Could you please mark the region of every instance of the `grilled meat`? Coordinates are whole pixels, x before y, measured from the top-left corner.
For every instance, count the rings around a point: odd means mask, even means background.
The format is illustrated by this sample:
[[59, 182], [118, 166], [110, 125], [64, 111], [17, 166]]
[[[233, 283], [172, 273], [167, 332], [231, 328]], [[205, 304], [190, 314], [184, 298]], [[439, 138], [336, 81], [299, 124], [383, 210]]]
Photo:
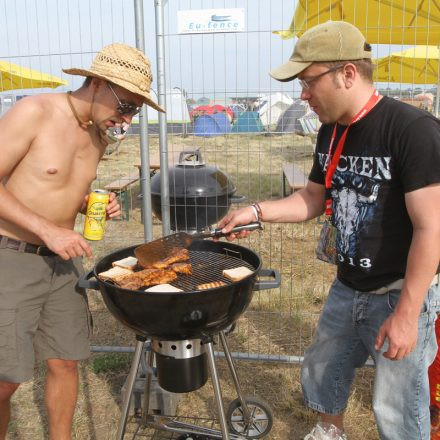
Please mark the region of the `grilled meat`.
[[192, 267], [191, 263], [180, 262], [178, 263], [174, 263], [170, 266], [170, 270], [171, 269], [178, 274], [192, 275]]
[[196, 288], [198, 290], [203, 290], [220, 287], [224, 286], [227, 284], [223, 281], [212, 281], [214, 282], [210, 282], [197, 285]]
[[174, 263], [187, 261], [190, 258], [188, 249], [182, 248], [173, 248], [168, 256], [163, 259], [153, 263], [150, 267], [157, 269], [164, 269]]
[[117, 281], [117, 284], [121, 287], [126, 289], [137, 290], [143, 287], [159, 284], [163, 284], [168, 283], [175, 280], [177, 277], [176, 273], [172, 270], [158, 269], [145, 269], [140, 271], [132, 273]]

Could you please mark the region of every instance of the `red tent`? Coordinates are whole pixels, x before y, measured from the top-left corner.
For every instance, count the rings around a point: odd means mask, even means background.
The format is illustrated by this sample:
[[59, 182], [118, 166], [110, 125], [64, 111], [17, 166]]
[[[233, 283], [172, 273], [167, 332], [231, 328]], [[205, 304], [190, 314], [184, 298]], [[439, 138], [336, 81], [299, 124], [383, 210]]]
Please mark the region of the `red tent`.
[[190, 112], [190, 116], [192, 120], [198, 116], [206, 114], [211, 115], [217, 113], [226, 113], [226, 114], [231, 122], [233, 119], [234, 115], [233, 111], [229, 107], [225, 107], [221, 105], [214, 105], [210, 106], [204, 105], [206, 106], [199, 106], [195, 108]]

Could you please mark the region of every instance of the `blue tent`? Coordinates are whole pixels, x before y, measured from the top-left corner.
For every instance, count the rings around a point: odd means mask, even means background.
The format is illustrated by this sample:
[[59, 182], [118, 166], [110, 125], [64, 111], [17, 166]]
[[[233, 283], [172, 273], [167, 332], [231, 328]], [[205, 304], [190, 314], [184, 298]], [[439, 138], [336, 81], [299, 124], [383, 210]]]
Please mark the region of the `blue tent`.
[[194, 135], [199, 136], [212, 136], [229, 133], [231, 130], [231, 125], [229, 120], [227, 116], [223, 113], [216, 113], [211, 115], [201, 115], [196, 118], [194, 125]]
[[264, 131], [264, 127], [259, 117], [259, 113], [256, 111], [251, 112], [241, 112], [238, 117], [233, 127], [232, 128], [231, 132], [236, 133], [245, 133], [260, 132]]

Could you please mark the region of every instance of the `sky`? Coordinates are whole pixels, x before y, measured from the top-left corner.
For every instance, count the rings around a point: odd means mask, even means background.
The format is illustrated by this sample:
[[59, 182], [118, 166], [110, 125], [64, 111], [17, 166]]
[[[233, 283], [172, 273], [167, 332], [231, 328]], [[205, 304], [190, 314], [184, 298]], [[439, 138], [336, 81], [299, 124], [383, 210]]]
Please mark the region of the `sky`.
[[[167, 88], [178, 87], [185, 89], [189, 95], [238, 94], [257, 93], [279, 87], [268, 75], [268, 71], [289, 57], [293, 47], [293, 41], [284, 41], [270, 31], [288, 27], [294, 10], [291, 0], [237, 0], [233, 1], [221, 0], [170, 0], [164, 7], [166, 82]], [[80, 86], [80, 81], [62, 72], [61, 67], [89, 67], [94, 55], [106, 44], [119, 41], [135, 46], [134, 0], [0, 0], [0, 60], [8, 61], [53, 74], [69, 81], [68, 89]], [[245, 8], [246, 32], [228, 34], [177, 35], [177, 10], [209, 9], [207, 8]], [[156, 38], [154, 0], [144, 0], [145, 52], [152, 62], [154, 75], [156, 72]]]
[[[193, 99], [206, 96], [220, 100], [230, 96], [250, 96], [273, 93], [277, 91], [299, 95], [299, 86], [295, 83], [280, 83], [270, 78], [268, 72], [287, 60], [291, 54], [295, 40], [283, 40], [272, 31], [289, 28], [297, 0], [169, 0], [164, 5], [165, 53], [165, 82], [167, 90], [177, 87], [183, 90]], [[0, 0], [0, 60], [18, 64], [58, 76], [69, 81], [67, 86], [59, 87], [54, 91], [64, 91], [80, 87], [82, 78], [63, 74], [61, 68], [78, 67], [88, 68], [97, 52], [105, 45], [114, 42], [121, 42], [135, 46], [134, 0]], [[177, 35], [177, 10], [244, 8], [246, 32], [193, 35]], [[156, 79], [156, 34], [154, 0], [145, 0], [143, 4], [145, 51], [152, 62], [153, 75]], [[12, 92], [18, 94], [46, 91], [38, 89]], [[376, 56], [381, 56], [378, 48], [373, 47]], [[157, 88], [157, 82], [153, 82], [153, 89]]]

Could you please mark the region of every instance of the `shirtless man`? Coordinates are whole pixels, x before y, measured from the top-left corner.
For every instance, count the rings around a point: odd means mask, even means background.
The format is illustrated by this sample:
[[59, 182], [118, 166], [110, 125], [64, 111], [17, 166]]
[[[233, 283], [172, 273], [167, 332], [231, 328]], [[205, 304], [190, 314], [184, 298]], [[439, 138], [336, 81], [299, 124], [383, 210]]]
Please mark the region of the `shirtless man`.
[[[88, 77], [82, 87], [69, 94], [44, 94], [23, 99], [0, 119], [0, 254], [0, 440], [5, 440], [10, 414], [10, 398], [22, 382], [32, 378], [35, 358], [47, 361], [48, 370], [45, 397], [49, 418], [49, 434], [51, 440], [71, 440], [71, 427], [77, 396], [78, 380], [77, 361], [89, 357], [90, 320], [85, 292], [75, 285], [82, 272], [81, 256], [93, 257], [90, 246], [82, 236], [73, 230], [77, 212], [84, 212], [91, 185], [96, 176], [97, 165], [109, 143], [121, 140], [133, 117], [144, 103], [163, 111], [150, 97], [149, 92], [152, 79], [149, 61], [139, 50], [120, 44], [112, 44], [104, 48], [95, 58], [90, 70], [66, 69], [66, 73]], [[121, 210], [113, 193], [107, 208], [107, 218], [118, 216]]]

